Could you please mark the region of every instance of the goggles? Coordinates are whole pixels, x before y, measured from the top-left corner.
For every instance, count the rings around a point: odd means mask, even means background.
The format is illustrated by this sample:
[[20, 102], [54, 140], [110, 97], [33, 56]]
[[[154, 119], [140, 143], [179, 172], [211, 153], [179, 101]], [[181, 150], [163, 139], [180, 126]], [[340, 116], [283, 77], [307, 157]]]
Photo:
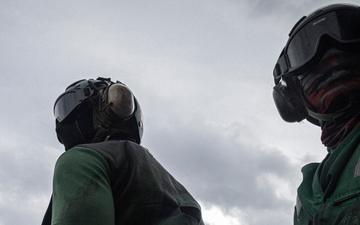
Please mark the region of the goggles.
[[335, 5], [316, 12], [307, 17], [302, 18], [295, 26], [289, 35], [289, 40], [281, 53], [273, 72], [273, 74], [277, 84], [281, 77], [291, 75], [300, 75], [310, 70], [318, 61], [329, 47], [332, 46], [345, 50], [357, 50], [360, 46], [360, 7], [347, 5]]
[[102, 89], [108, 86], [107, 82], [96, 80], [80, 80], [69, 86], [63, 94], [59, 96], [55, 102], [54, 107], [54, 115], [57, 121], [60, 122], [64, 121], [80, 104], [98, 92], [98, 90]]

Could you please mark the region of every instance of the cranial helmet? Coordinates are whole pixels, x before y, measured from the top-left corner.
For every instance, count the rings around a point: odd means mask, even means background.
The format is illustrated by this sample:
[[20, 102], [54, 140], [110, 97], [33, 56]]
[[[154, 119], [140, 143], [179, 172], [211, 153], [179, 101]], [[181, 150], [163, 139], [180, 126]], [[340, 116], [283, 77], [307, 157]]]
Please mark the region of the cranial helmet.
[[64, 144], [66, 150], [78, 144], [86, 143], [99, 142], [109, 139], [116, 139], [123, 138], [130, 139], [140, 144], [142, 138], [143, 130], [142, 114], [140, 106], [137, 100], [129, 88], [119, 81], [115, 82], [105, 78], [98, 78], [95, 80], [91, 79], [87, 80], [80, 80], [67, 87], [64, 93], [59, 96], [55, 102], [54, 109], [54, 115], [56, 119], [56, 129], [59, 141]]
[[335, 48], [346, 51], [360, 52], [360, 7], [355, 5], [343, 4], [336, 4], [320, 8], [311, 14], [300, 19], [295, 25], [290, 32], [288, 41], [281, 53], [273, 71], [275, 86], [273, 92], [273, 97], [277, 108], [284, 121], [291, 122], [298, 122], [306, 119], [313, 123], [318, 124], [320, 120], [333, 120], [335, 115], [317, 114], [304, 99], [299, 83], [298, 77], [308, 73], [319, 61], [327, 50], [331, 48]]

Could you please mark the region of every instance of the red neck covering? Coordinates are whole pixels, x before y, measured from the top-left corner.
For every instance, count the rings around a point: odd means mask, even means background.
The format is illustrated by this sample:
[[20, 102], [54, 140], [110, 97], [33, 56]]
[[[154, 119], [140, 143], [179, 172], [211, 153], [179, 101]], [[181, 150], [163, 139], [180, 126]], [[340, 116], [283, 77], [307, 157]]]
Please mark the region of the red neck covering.
[[334, 148], [351, 132], [353, 128], [359, 124], [360, 120], [360, 113], [354, 109], [360, 109], [360, 53], [353, 53], [340, 51], [335, 49], [328, 50], [317, 66], [310, 72], [304, 76], [300, 76], [300, 83], [306, 100], [308, 101], [309, 107], [317, 113], [324, 114], [340, 113], [345, 112], [337, 121], [320, 121], [322, 132], [321, 140], [323, 144], [329, 148]]

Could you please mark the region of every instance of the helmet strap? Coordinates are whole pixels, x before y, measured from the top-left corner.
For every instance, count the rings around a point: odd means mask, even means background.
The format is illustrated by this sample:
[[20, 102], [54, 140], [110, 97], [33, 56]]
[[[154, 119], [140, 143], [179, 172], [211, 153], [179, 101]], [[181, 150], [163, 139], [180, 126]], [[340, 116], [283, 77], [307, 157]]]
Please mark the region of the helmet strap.
[[92, 138], [92, 143], [100, 142], [105, 140], [109, 138], [110, 134], [109, 136], [108, 132], [109, 131], [108, 126], [106, 127], [103, 125], [101, 125], [96, 129], [96, 133], [93, 139]]
[[103, 91], [99, 91], [97, 95], [89, 99], [91, 106], [92, 104], [93, 116], [93, 125], [95, 132], [95, 134], [91, 142], [93, 143], [98, 142], [104, 141], [104, 140], [109, 134], [110, 121], [106, 112], [105, 113], [106, 106], [104, 107], [102, 106], [103, 101], [101, 96]]

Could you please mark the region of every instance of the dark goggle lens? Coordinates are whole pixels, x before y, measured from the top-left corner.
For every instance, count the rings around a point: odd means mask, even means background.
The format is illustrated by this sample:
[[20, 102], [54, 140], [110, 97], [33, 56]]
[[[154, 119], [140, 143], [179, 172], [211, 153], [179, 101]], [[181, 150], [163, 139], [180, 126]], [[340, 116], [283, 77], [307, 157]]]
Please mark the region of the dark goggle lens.
[[341, 31], [339, 26], [339, 22], [337, 16], [335, 12], [331, 12], [324, 15], [317, 18], [317, 19], [310, 22], [297, 32], [290, 41], [288, 45], [286, 53], [288, 57], [289, 63], [291, 68], [299, 67], [307, 62], [316, 54], [320, 40], [324, 35], [328, 35], [337, 40], [341, 41], [342, 39]]
[[54, 106], [54, 115], [56, 119], [60, 122], [61, 122], [66, 118], [67, 118], [72, 111], [85, 100], [93, 95], [95, 91], [89, 88], [84, 88], [86, 89], [80, 89], [73, 91], [67, 92], [60, 96], [57, 100]]
[[323, 41], [323, 39], [332, 40], [341, 45], [348, 43], [355, 43], [360, 42], [360, 12], [352, 10], [340, 10], [326, 13], [309, 22], [294, 34], [290, 34], [291, 38], [289, 41], [277, 63], [278, 68], [274, 73], [275, 78], [280, 77], [286, 72], [292, 72], [300, 68], [304, 69], [309, 62], [319, 56], [319, 49]]

